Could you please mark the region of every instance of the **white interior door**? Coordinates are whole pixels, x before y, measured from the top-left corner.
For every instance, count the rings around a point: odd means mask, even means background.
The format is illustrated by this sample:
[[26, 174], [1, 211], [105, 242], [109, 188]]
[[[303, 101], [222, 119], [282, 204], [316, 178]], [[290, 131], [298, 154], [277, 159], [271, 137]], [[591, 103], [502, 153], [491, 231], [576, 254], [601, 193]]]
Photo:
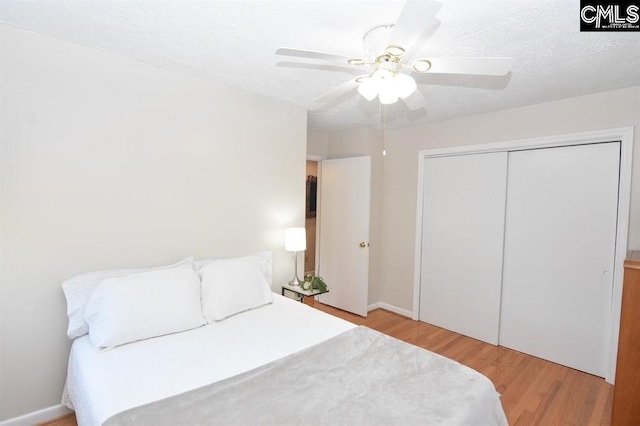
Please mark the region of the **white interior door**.
[[481, 340], [494, 344], [498, 343], [505, 201], [507, 169], [507, 152], [427, 158], [424, 165], [423, 225], [420, 305], [419, 316], [420, 320]]
[[618, 142], [513, 152], [509, 154], [509, 163], [500, 339], [501, 345], [600, 376], [606, 376], [606, 363], [607, 330], [610, 323], [616, 228], [620, 149]]
[[319, 222], [319, 255], [318, 272], [325, 280], [331, 292], [319, 296], [320, 301], [331, 306], [363, 316], [367, 316], [368, 296], [369, 250], [370, 222], [371, 172], [371, 157], [355, 157], [322, 161], [320, 175]]

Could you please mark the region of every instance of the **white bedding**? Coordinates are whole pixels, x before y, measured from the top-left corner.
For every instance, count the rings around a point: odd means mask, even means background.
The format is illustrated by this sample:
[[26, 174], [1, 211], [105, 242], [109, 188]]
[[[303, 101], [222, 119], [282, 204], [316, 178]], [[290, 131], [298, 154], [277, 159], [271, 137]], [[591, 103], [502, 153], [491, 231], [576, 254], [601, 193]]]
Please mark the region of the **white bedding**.
[[62, 403], [75, 410], [79, 426], [99, 425], [116, 413], [157, 400], [182, 393], [250, 370], [314, 345], [355, 327], [355, 325], [274, 293], [274, 303], [197, 329], [120, 346], [106, 352], [98, 352], [92, 348], [86, 335], [75, 340], [71, 350], [65, 388]]

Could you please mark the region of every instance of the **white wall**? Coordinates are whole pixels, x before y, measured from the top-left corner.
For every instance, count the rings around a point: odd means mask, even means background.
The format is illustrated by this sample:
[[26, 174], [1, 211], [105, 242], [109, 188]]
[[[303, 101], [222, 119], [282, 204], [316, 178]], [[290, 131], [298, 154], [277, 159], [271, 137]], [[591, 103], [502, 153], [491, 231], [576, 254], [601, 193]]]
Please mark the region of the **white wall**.
[[151, 266], [171, 263], [193, 254], [197, 257], [232, 256], [263, 250], [274, 250], [274, 287], [291, 276], [290, 255], [283, 250], [283, 228], [304, 225], [306, 112], [281, 103], [164, 70], [98, 50], [3, 25], [2, 35], [2, 237], [0, 420], [60, 403], [70, 342], [66, 339], [66, 305], [59, 283], [73, 275], [96, 269]]
[[320, 157], [327, 157], [328, 151], [328, 133], [320, 131], [316, 131], [309, 129], [307, 132], [307, 155], [310, 155]]
[[633, 87], [502, 111], [388, 131], [386, 146], [387, 154], [384, 161], [384, 189], [382, 233], [381, 301], [406, 310], [412, 310], [416, 206], [418, 151], [425, 149], [495, 142], [635, 125], [634, 153], [629, 238], [629, 249], [640, 249], [640, 87]]

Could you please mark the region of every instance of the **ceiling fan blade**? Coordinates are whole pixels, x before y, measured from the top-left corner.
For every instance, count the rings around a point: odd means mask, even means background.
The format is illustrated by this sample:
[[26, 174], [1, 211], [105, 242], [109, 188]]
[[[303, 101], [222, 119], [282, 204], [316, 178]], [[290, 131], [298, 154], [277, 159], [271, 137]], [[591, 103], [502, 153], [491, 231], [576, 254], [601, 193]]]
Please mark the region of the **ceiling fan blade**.
[[411, 95], [403, 99], [404, 102], [408, 108], [412, 111], [420, 109], [426, 107], [426, 101], [425, 99], [419, 90], [415, 90]]
[[328, 92], [314, 100], [310, 106], [309, 110], [314, 111], [321, 111], [327, 109], [331, 106], [333, 102], [338, 100], [345, 96], [358, 87], [359, 84], [356, 80], [358, 79], [352, 79]]
[[[513, 64], [513, 58], [501, 57], [465, 58], [455, 58], [429, 58], [425, 59], [432, 65], [429, 69], [424, 72], [429, 73], [469, 74], [477, 75], [482, 75], [503, 76], [510, 72]], [[414, 64], [421, 60], [417, 59]]]
[[336, 72], [342, 72], [357, 75], [361, 74], [362, 70], [353, 67], [330, 64], [310, 63], [296, 62], [283, 61], [275, 63], [277, 67], [282, 67], [302, 69], [320, 70]]
[[298, 57], [306, 58], [315, 59], [334, 62], [339, 62], [344, 64], [348, 63], [348, 60], [355, 58], [342, 55], [335, 54], [322, 52], [312, 51], [302, 49], [292, 48], [278, 48], [275, 53], [279, 55]]
[[442, 5], [438, 2], [433, 0], [407, 0], [407, 1], [389, 37], [388, 45], [398, 46], [403, 48], [407, 53], [413, 45], [428, 28], [432, 26], [435, 17]]

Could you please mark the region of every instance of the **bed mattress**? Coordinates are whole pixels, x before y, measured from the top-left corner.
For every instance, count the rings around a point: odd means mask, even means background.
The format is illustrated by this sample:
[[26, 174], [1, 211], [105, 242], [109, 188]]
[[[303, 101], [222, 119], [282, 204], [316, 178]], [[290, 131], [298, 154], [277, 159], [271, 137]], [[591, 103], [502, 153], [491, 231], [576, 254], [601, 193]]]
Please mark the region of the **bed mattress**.
[[71, 349], [66, 382], [62, 403], [75, 411], [79, 426], [100, 425], [111, 416], [122, 411], [175, 395], [246, 372], [327, 340], [357, 326], [282, 296], [275, 294], [273, 304], [239, 314], [220, 322], [216, 322], [193, 330], [127, 344], [105, 352], [97, 352], [90, 344], [86, 335], [75, 340]]

